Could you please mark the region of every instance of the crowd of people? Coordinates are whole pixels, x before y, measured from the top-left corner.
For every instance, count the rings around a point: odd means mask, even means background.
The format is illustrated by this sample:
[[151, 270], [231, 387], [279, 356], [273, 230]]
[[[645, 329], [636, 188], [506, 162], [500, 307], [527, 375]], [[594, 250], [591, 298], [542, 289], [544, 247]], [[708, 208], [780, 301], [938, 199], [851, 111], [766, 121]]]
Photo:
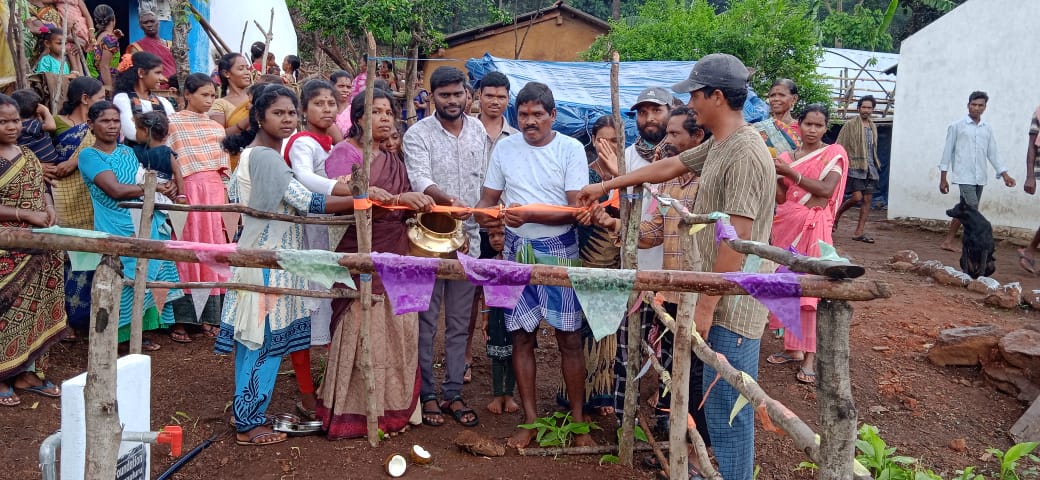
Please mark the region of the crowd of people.
[[[372, 251], [408, 255], [407, 219], [436, 205], [477, 208], [537, 204], [580, 207], [580, 213], [507, 209], [502, 216], [456, 213], [467, 238], [457, 255], [537, 264], [619, 269], [622, 222], [609, 200], [645, 184], [695, 213], [725, 212], [739, 237], [818, 257], [844, 211], [861, 207], [854, 240], [873, 243], [863, 228], [880, 171], [873, 97], [859, 98], [859, 116], [846, 122], [833, 146], [823, 142], [831, 121], [828, 107], [818, 104], [799, 106], [798, 85], [779, 78], [768, 92], [771, 117], [752, 125], [743, 118], [749, 72], [738, 58], [721, 53], [702, 57], [682, 83], [645, 89], [631, 106], [639, 136], [621, 152], [615, 145], [619, 126], [608, 115], [591, 122], [589, 146], [553, 130], [557, 105], [548, 85], [530, 81], [515, 95], [516, 126], [505, 120], [511, 89], [508, 77], [492, 71], [472, 87], [462, 70], [438, 67], [414, 99], [418, 120], [408, 127], [400, 111], [392, 62], [380, 61], [370, 111], [365, 110], [366, 62], [356, 76], [344, 71], [300, 83], [300, 59], [289, 55], [279, 67], [258, 43], [247, 57], [233, 52], [218, 59], [216, 77], [198, 72], [185, 78], [181, 110], [157, 93], [170, 87], [172, 60], [157, 34], [155, 14], [141, 13], [142, 39], [120, 58], [111, 8], [96, 7], [88, 32], [99, 26], [93, 61], [98, 78], [80, 74], [69, 81], [65, 103], [55, 116], [31, 89], [0, 97], [0, 223], [17, 227], [62, 226], [122, 236], [136, 236], [140, 213], [119, 203], [142, 198], [145, 171], [157, 172], [156, 202], [196, 205], [240, 203], [258, 211], [302, 216], [349, 214], [356, 208], [349, 180], [362, 161], [364, 129], [370, 120], [374, 145], [367, 198], [383, 205], [405, 205], [408, 210], [373, 208]], [[542, 321], [553, 327], [562, 363], [556, 400], [576, 421], [624, 414], [628, 328], [638, 328], [667, 368], [671, 368], [673, 338], [645, 305], [635, 326], [623, 321], [619, 332], [596, 341], [573, 289], [529, 284], [514, 308], [487, 307], [482, 293], [467, 281], [437, 280], [427, 311], [397, 315], [389, 302], [373, 303], [369, 351], [373, 354], [379, 429], [397, 435], [418, 424], [436, 428], [451, 420], [469, 428], [481, 422], [463, 393], [472, 378], [473, 336], [482, 336], [492, 368], [490, 414], [521, 412], [524, 424], [536, 421], [539, 400], [534, 349]], [[356, 299], [323, 300], [222, 289], [152, 289], [145, 295], [143, 350], [159, 350], [154, 334], [185, 344], [211, 337], [217, 353], [235, 356], [232, 419], [239, 445], [267, 445], [286, 441], [286, 434], [273, 430], [268, 411], [282, 358], [289, 355], [298, 386], [297, 414], [321, 421], [329, 439], [365, 436], [369, 395], [359, 363], [362, 307]], [[0, 262], [0, 324], [0, 343], [18, 347], [0, 351], [0, 406], [19, 405], [19, 392], [59, 397], [60, 389], [42, 375], [49, 346], [88, 325], [95, 257], [83, 254], [2, 252]], [[699, 295], [695, 309], [696, 331], [734, 366], [757, 379], [761, 339], [767, 328], [784, 341], [784, 349], [767, 357], [768, 364], [798, 363], [796, 381], [815, 384], [815, 298], [802, 298], [800, 328], [787, 328], [752, 297]], [[178, 232], [164, 211], [154, 213], [150, 238], [253, 248], [358, 252], [356, 229], [294, 224], [245, 216], [234, 222], [214, 212], [191, 212]], [[730, 413], [739, 393], [725, 382], [710, 387], [717, 373], [694, 358], [689, 396], [695, 422], [725, 478], [752, 478], [754, 457], [754, 412]], [[652, 207], [642, 210], [638, 241], [640, 269], [772, 273], [778, 266], [739, 254], [709, 234], [696, 235], [693, 249], [683, 246], [677, 211]], [[219, 282], [228, 278], [206, 264], [148, 260], [148, 281]], [[290, 289], [314, 289], [309, 279], [283, 270], [232, 267], [230, 281]], [[941, 190], [948, 191], [946, 170], [952, 168], [963, 199], [977, 201], [982, 186], [964, 181], [960, 139], [948, 140]], [[59, 65], [54, 73], [76, 75], [59, 56], [62, 31], [43, 26], [41, 65]], [[951, 135], [968, 135], [977, 144], [986, 95], [971, 94], [968, 121], [951, 125]], [[122, 288], [119, 341], [128, 341], [132, 287]], [[439, 383], [434, 372], [434, 344], [444, 313], [444, 375]], [[312, 375], [311, 347], [328, 348], [328, 363], [319, 385]], [[657, 428], [666, 428], [670, 398], [662, 384], [656, 398]], [[536, 432], [518, 428], [507, 444], [522, 448], [531, 443]], [[674, 316], [678, 313], [679, 295], [662, 291], [663, 308]], [[124, 277], [134, 279], [137, 259], [122, 257]], [[386, 293], [381, 277], [373, 277], [373, 294]], [[575, 445], [593, 445], [589, 435], [577, 435]], [[1032, 250], [1023, 250], [1023, 267], [1032, 266]], [[630, 172], [619, 176], [619, 158], [624, 158]], [[685, 106], [672, 93], [691, 96]], [[1015, 181], [998, 168], [1009, 187]]]

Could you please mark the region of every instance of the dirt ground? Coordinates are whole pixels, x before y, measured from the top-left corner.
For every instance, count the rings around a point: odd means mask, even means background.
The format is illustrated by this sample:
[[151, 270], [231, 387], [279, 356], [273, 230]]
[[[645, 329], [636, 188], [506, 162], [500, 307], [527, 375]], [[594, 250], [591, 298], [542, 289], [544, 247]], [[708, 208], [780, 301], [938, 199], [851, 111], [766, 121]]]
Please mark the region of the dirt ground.
[[[851, 241], [851, 221], [840, 226], [835, 238], [840, 253], [869, 268], [866, 277], [891, 283], [893, 298], [856, 304], [852, 332], [852, 383], [860, 421], [879, 426], [883, 438], [901, 454], [921, 458], [925, 465], [948, 474], [967, 465], [978, 465], [986, 447], [1008, 448], [1007, 431], [1024, 411], [1023, 404], [985, 384], [979, 368], [938, 368], [928, 363], [924, 354], [942, 328], [978, 324], [995, 324], [1007, 329], [1025, 326], [1040, 327], [1040, 313], [1026, 309], [1008, 311], [983, 306], [980, 296], [963, 289], [936, 285], [931, 280], [885, 268], [885, 261], [894, 251], [910, 248], [925, 258], [956, 266], [958, 255], [938, 249], [939, 234], [884, 223], [883, 212], [877, 212], [868, 228], [878, 242], [872, 245]], [[449, 442], [461, 428], [450, 422], [441, 428], [418, 427], [373, 449], [363, 440], [329, 442], [321, 437], [300, 437], [276, 446], [253, 448], [236, 446], [226, 433], [227, 406], [231, 398], [232, 358], [213, 355], [211, 341], [199, 337], [190, 345], [175, 344], [166, 337], [157, 337], [163, 348], [153, 355], [152, 426], [181, 423], [185, 431], [184, 452], [214, 434], [220, 439], [173, 476], [177, 479], [249, 478], [258, 479], [381, 478], [383, 461], [392, 453], [406, 453], [412, 444], [422, 445], [433, 454], [434, 463], [427, 467], [409, 467], [408, 478], [492, 479], [653, 478], [648, 470], [598, 464], [599, 456], [570, 456], [555, 458], [520, 457], [514, 450], [495, 460], [460, 454]], [[0, 460], [7, 478], [40, 479], [37, 462], [40, 441], [60, 427], [59, 401], [25, 395], [21, 407], [0, 409]], [[782, 348], [782, 342], [769, 336], [763, 340], [760, 375], [763, 388], [816, 428], [816, 402], [814, 390], [795, 381], [795, 367], [766, 365], [764, 357]], [[490, 365], [478, 345], [473, 380], [463, 391], [480, 415], [479, 433], [499, 440], [507, 437], [519, 419], [514, 415], [495, 416], [482, 409], [490, 399]], [[804, 475], [792, 471], [803, 458], [787, 438], [758, 430], [756, 464], [761, 465], [760, 479], [789, 479]], [[549, 335], [539, 349], [539, 406], [546, 412], [553, 408], [559, 361]], [[86, 343], [58, 345], [52, 352], [47, 376], [60, 381], [85, 369]], [[1040, 281], [1018, 268], [1014, 245], [999, 243], [997, 277], [1001, 282], [1021, 281], [1026, 290], [1040, 288]], [[292, 412], [296, 380], [286, 374], [279, 379], [270, 412]], [[154, 449], [152, 474], [157, 476], [174, 462], [163, 445]], [[613, 417], [599, 421], [604, 429], [593, 434], [597, 443], [611, 442], [615, 431]], [[948, 447], [952, 440], [966, 439], [967, 449], [960, 453]], [[287, 360], [281, 370], [292, 371]]]

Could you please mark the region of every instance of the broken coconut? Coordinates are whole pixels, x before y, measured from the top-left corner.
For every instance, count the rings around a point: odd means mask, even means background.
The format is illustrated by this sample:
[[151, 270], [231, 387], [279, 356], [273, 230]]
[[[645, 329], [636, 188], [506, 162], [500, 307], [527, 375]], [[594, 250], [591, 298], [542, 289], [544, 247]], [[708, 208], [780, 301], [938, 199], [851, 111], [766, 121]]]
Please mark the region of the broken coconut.
[[407, 469], [407, 461], [404, 456], [397, 454], [392, 454], [385, 460], [385, 471], [390, 477], [397, 478], [403, 476]]
[[414, 444], [410, 452], [410, 455], [412, 462], [418, 465], [425, 465], [429, 464], [432, 460], [432, 455], [426, 450], [422, 447]]

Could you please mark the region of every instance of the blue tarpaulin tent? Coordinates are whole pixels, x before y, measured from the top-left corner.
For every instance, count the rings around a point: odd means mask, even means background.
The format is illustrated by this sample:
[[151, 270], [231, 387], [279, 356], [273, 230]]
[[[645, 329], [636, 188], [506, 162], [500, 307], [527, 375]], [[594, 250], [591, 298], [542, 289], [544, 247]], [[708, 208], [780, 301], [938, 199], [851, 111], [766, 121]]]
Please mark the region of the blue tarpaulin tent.
[[[532, 81], [546, 83], [552, 90], [556, 101], [557, 117], [554, 129], [567, 135], [587, 141], [591, 126], [599, 116], [611, 114], [610, 62], [552, 62], [502, 59], [485, 54], [482, 58], [467, 61], [466, 66], [474, 85], [490, 71], [499, 71], [510, 79], [510, 106], [505, 115], [512, 125], [516, 125], [515, 96], [523, 86]], [[630, 144], [638, 135], [634, 117], [629, 110], [641, 91], [648, 87], [659, 86], [670, 90], [671, 85], [686, 79], [695, 61], [639, 61], [635, 62], [621, 62], [619, 67], [620, 101], [625, 121], [626, 138]], [[768, 116], [768, 106], [749, 89], [749, 97], [744, 107], [745, 118], [750, 122], [756, 122]], [[685, 103], [689, 95], [680, 93], [677, 97]]]

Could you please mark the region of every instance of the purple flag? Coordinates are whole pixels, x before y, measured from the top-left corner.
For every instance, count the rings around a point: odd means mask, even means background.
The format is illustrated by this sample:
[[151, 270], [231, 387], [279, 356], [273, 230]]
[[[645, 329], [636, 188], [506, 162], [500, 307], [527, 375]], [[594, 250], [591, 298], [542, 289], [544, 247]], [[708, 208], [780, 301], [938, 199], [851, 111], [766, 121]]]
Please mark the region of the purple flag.
[[718, 221], [715, 224], [716, 244], [718, 245], [723, 239], [730, 240], [738, 240], [739, 238], [734, 228], [731, 224]]
[[424, 312], [429, 308], [440, 260], [436, 258], [428, 258], [405, 256], [386, 253], [372, 253], [371, 257], [391, 303], [394, 308], [394, 314], [399, 315], [415, 312]]
[[524, 264], [502, 260], [478, 259], [459, 253], [458, 258], [470, 282], [483, 287], [486, 304], [491, 307], [514, 309], [531, 277], [532, 265]]
[[732, 272], [723, 274], [724, 279], [737, 283], [775, 315], [784, 327], [789, 330], [797, 337], [801, 337], [800, 299], [802, 295], [799, 275], [791, 273], [758, 274], [753, 273]]

